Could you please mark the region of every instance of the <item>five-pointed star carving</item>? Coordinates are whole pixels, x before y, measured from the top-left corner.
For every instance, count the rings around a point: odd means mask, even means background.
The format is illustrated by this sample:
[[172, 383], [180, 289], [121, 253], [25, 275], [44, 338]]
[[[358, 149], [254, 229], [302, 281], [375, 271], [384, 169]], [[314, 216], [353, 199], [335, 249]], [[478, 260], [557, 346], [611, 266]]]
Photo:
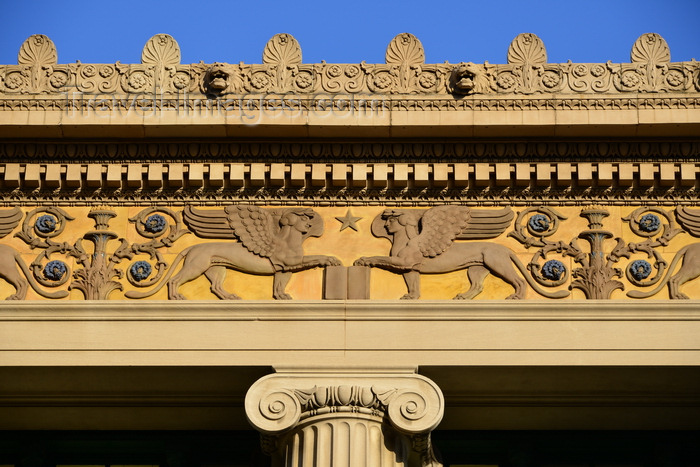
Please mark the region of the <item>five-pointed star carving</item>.
[[350, 209], [348, 209], [344, 217], [334, 217], [343, 224], [340, 228], [340, 232], [347, 228], [351, 228], [356, 231], [359, 231], [355, 223], [363, 218], [359, 217], [354, 217], [352, 214]]

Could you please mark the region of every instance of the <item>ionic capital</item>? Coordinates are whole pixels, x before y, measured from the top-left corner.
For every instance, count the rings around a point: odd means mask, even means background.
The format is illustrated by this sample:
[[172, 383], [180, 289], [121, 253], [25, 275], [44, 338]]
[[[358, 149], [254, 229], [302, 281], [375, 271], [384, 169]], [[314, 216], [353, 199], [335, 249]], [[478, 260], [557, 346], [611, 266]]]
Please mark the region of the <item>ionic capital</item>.
[[410, 435], [431, 432], [440, 422], [444, 412], [444, 399], [442, 393], [435, 383], [418, 374], [403, 375], [359, 374], [354, 373], [342, 374], [292, 374], [276, 373], [259, 379], [248, 391], [245, 401], [246, 414], [251, 424], [259, 431], [266, 434], [278, 434], [293, 428], [301, 420], [318, 415], [333, 412], [341, 413], [345, 412], [362, 413], [386, 418], [397, 430]]
[[250, 423], [263, 434], [263, 442], [268, 453], [286, 458], [294, 451], [294, 458], [303, 457], [304, 444], [297, 440], [314, 438], [321, 447], [323, 443], [317, 430], [308, 431], [312, 425], [333, 431], [356, 432], [340, 427], [361, 424], [363, 428], [356, 433], [384, 433], [380, 426], [395, 428], [378, 437], [388, 436], [387, 441], [353, 439], [356, 435], [348, 435], [347, 445], [357, 445], [386, 458], [404, 457], [406, 462], [376, 465], [437, 466], [430, 444], [430, 432], [438, 426], [444, 413], [444, 398], [439, 388], [430, 380], [417, 374], [377, 373], [291, 373], [275, 373], [260, 379], [248, 391], [245, 401], [246, 414]]

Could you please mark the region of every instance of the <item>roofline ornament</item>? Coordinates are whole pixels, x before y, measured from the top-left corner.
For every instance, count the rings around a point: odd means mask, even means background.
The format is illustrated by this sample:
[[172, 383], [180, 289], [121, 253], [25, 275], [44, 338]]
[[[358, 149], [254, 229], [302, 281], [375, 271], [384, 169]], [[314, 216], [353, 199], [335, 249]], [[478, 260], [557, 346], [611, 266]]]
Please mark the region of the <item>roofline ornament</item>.
[[387, 47], [385, 64], [339, 64], [335, 63], [303, 64], [299, 42], [291, 34], [276, 34], [265, 45], [261, 64], [237, 64], [215, 63], [180, 64], [180, 50], [176, 41], [168, 34], [157, 34], [146, 42], [140, 64], [57, 64], [56, 47], [45, 35], [32, 35], [21, 45], [17, 65], [0, 65], [0, 97], [31, 94], [65, 95], [69, 93], [138, 94], [208, 95], [222, 96], [276, 93], [298, 95], [326, 94], [439, 95], [508, 95], [565, 93], [582, 94], [646, 92], [700, 92], [700, 69], [695, 61], [671, 63], [669, 46], [660, 35], [652, 33], [643, 34], [633, 44], [630, 63], [548, 63], [544, 42], [533, 33], [518, 34], [509, 46], [506, 64], [476, 64], [471, 62], [426, 64], [423, 46], [416, 37], [407, 32], [396, 36]]

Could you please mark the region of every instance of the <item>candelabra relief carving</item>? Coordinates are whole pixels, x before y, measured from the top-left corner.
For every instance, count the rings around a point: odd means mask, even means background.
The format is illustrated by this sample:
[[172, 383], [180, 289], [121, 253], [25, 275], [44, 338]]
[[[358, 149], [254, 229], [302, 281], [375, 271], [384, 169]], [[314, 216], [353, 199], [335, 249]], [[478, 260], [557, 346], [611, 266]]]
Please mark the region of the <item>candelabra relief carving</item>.
[[[631, 298], [646, 298], [658, 293], [664, 285], [669, 284], [669, 295], [671, 299], [689, 298], [678, 290], [681, 285], [700, 276], [700, 248], [693, 244], [681, 248], [670, 264], [666, 261], [660, 248], [668, 246], [671, 240], [684, 231], [677, 227], [671, 214], [664, 209], [653, 207], [640, 207], [623, 219], [632, 233], [646, 240], [639, 242], [626, 242], [620, 237], [615, 237], [616, 245], [607, 254], [604, 241], [615, 236], [603, 227], [605, 218], [609, 216], [608, 210], [601, 206], [592, 206], [582, 210], [580, 215], [588, 220], [588, 229], [583, 231], [568, 243], [561, 241], [555, 242], [547, 238], [556, 233], [560, 223], [567, 218], [552, 208], [543, 207], [529, 208], [518, 215], [515, 229], [509, 234], [527, 248], [538, 247], [528, 267], [537, 283], [547, 286], [559, 286], [571, 279], [570, 288], [581, 290], [587, 299], [609, 299], [615, 290], [625, 290], [625, 285], [617, 279], [623, 278], [623, 270], [615, 266], [624, 258], [629, 259], [624, 275], [631, 284], [638, 287], [658, 286], [651, 291], [632, 290], [626, 293]], [[700, 214], [696, 210], [680, 207], [676, 209], [676, 216], [685, 230], [695, 236], [700, 236]], [[562, 261], [548, 257], [553, 254], [571, 258], [579, 266], [570, 271]], [[577, 239], [585, 239], [589, 244], [588, 252], [579, 246]], [[684, 263], [676, 275], [671, 275], [681, 259]], [[638, 258], [643, 254], [647, 258]]]
[[387, 48], [385, 64], [330, 64], [302, 64], [301, 46], [292, 35], [279, 33], [270, 39], [264, 48], [262, 64], [180, 64], [180, 50], [176, 41], [168, 34], [159, 34], [149, 39], [143, 50], [141, 64], [57, 64], [56, 48], [47, 36], [39, 35], [30, 36], [21, 47], [17, 65], [0, 66], [0, 94], [115, 93], [137, 94], [160, 93], [170, 94], [201, 93], [216, 96], [248, 94], [376, 93], [381, 94], [420, 94], [424, 95], [589, 93], [664, 92], [700, 91], [699, 67], [696, 61], [671, 63], [669, 47], [662, 37], [653, 33], [643, 34], [632, 46], [631, 63], [615, 64], [609, 62], [602, 64], [572, 63], [548, 64], [544, 42], [532, 33], [519, 34], [508, 47], [507, 64], [488, 64], [460, 63], [426, 64], [423, 46], [414, 35], [403, 33], [395, 37]]

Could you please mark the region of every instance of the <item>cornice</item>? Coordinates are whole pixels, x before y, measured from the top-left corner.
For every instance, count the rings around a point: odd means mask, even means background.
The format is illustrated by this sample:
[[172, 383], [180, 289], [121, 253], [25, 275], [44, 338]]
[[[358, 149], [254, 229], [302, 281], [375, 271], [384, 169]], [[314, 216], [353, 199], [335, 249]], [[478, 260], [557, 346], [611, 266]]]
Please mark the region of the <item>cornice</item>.
[[266, 44], [261, 64], [198, 63], [181, 65], [179, 45], [169, 34], [157, 34], [146, 43], [140, 64], [59, 64], [54, 44], [45, 35], [30, 36], [21, 47], [17, 65], [0, 65], [0, 138], [79, 138], [89, 133], [92, 138], [272, 137], [321, 138], [488, 137], [686, 137], [697, 134], [700, 126], [700, 66], [697, 61], [671, 62], [669, 47], [661, 36], [651, 33], [640, 36], [633, 45], [629, 63], [548, 63], [544, 44], [535, 34], [519, 34], [509, 46], [507, 64], [476, 64], [471, 62], [426, 64], [421, 42], [406, 32], [390, 41], [384, 64], [302, 63], [300, 44], [289, 34], [277, 34]]

